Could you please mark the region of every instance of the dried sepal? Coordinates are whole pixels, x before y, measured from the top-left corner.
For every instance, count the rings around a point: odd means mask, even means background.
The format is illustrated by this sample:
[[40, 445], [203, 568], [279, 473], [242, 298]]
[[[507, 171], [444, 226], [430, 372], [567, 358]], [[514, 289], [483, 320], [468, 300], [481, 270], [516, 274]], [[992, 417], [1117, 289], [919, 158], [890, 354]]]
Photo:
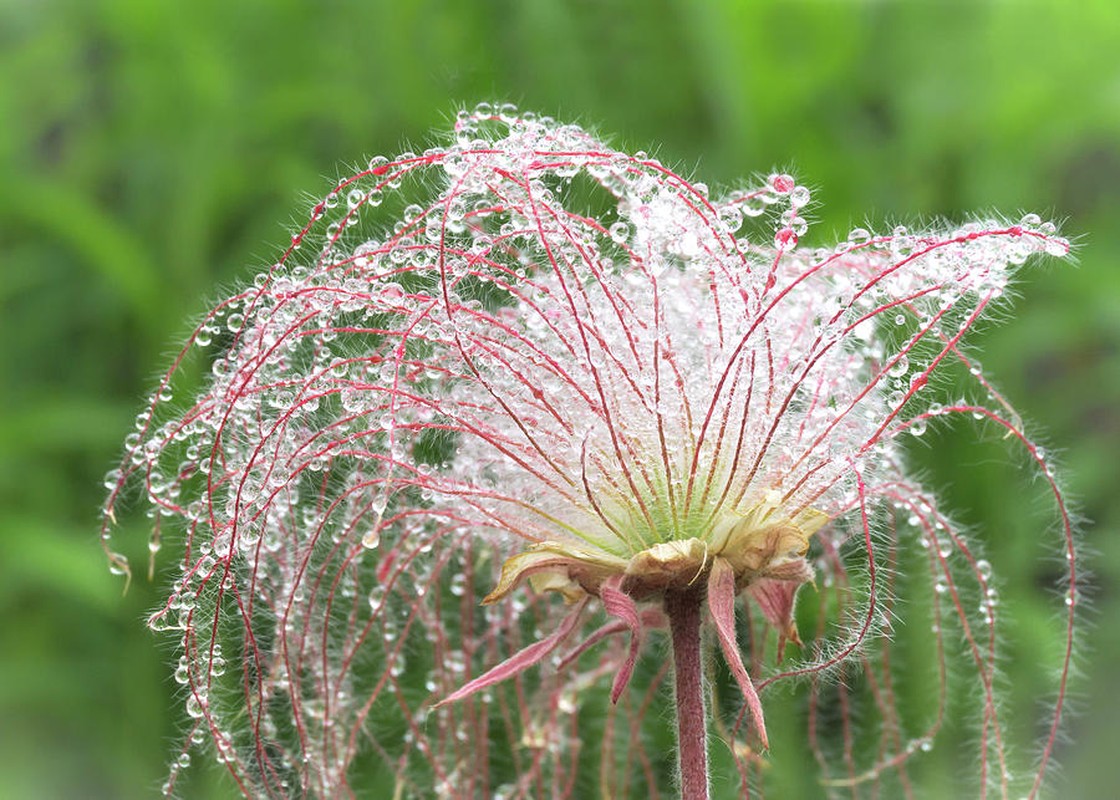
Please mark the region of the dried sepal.
[[446, 697], [434, 704], [435, 708], [463, 700], [486, 688], [513, 678], [527, 669], [538, 664], [560, 646], [577, 627], [587, 602], [587, 598], [577, 602], [564, 621], [550, 635], [524, 648], [478, 677], [469, 681]]
[[743, 663], [735, 627], [736, 579], [732, 565], [721, 557], [717, 557], [714, 561], [708, 578], [707, 593], [708, 606], [722, 652], [747, 704], [763, 749], [769, 748], [761, 701]]
[[558, 592], [569, 602], [575, 602], [589, 594], [598, 596], [600, 584], [613, 575], [617, 575], [625, 569], [627, 561], [601, 552], [593, 552], [568, 544], [553, 542], [545, 542], [534, 545], [526, 551], [513, 555], [503, 563], [500, 577], [495, 587], [481, 602], [490, 605], [505, 598], [527, 578], [537, 592]]

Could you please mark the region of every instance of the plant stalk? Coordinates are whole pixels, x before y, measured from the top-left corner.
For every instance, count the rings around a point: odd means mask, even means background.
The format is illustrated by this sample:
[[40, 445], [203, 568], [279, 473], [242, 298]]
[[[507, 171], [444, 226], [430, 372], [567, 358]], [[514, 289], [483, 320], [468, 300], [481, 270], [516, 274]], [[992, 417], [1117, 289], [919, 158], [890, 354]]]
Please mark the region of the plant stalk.
[[684, 590], [666, 590], [664, 598], [665, 612], [669, 620], [674, 660], [680, 789], [682, 800], [708, 800], [707, 723], [702, 673], [700, 626], [704, 592], [703, 581]]

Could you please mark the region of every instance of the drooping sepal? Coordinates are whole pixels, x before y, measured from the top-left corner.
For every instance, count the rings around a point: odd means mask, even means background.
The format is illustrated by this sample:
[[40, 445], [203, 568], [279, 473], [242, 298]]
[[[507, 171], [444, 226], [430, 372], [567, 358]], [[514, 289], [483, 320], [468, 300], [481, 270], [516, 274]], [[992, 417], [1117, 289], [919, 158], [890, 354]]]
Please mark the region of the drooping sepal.
[[641, 644], [642, 622], [635, 603], [631, 597], [620, 589], [622, 579], [616, 576], [606, 580], [600, 588], [600, 598], [606, 611], [611, 615], [619, 619], [629, 630], [631, 635], [628, 656], [616, 675], [612, 685], [611, 702], [616, 703], [628, 684], [635, 667]]
[[[799, 646], [802, 644], [793, 614], [797, 592], [802, 584], [813, 580], [812, 568], [803, 559], [798, 562], [790, 562], [790, 578], [778, 578], [770, 577], [757, 579], [747, 587], [747, 591], [759, 607], [768, 623], [778, 631], [778, 644], [777, 657], [780, 662], [783, 658], [786, 642], [791, 641]], [[800, 570], [794, 574], [794, 566], [801, 566]]]
[[743, 663], [737, 640], [735, 624], [736, 577], [730, 564], [722, 558], [715, 558], [708, 580], [708, 603], [710, 612], [725, 659], [742, 692], [764, 749], [769, 747], [761, 702]]
[[511, 678], [540, 662], [554, 651], [570, 634], [577, 627], [588, 599], [584, 597], [551, 635], [526, 647], [477, 678], [470, 681], [433, 706], [438, 707], [464, 699], [483, 689]]

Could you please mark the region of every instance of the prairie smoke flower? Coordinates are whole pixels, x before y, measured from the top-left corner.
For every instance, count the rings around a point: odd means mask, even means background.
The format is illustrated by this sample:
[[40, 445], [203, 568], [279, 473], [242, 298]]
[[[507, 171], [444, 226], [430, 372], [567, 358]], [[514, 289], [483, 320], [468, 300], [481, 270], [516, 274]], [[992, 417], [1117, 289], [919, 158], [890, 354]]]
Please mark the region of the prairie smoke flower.
[[[153, 554], [165, 520], [185, 534], [178, 577], [150, 625], [179, 637], [178, 682], [193, 724], [165, 791], [204, 741], [249, 797], [344, 796], [361, 780], [404, 796], [571, 797], [593, 779], [608, 796], [666, 792], [676, 759], [684, 795], [706, 797], [708, 723], [729, 743], [744, 791], [763, 782], [766, 690], [783, 680], [807, 682], [808, 745], [829, 793], [910, 790], [908, 768], [941, 728], [951, 679], [972, 685], [980, 697], [977, 781], [995, 794], [1038, 791], [1055, 739], [1069, 669], [1077, 578], [1070, 519], [1042, 452], [961, 347], [962, 336], [1002, 297], [1016, 267], [1036, 253], [1065, 256], [1069, 245], [1036, 216], [877, 236], [859, 228], [834, 249], [800, 247], [810, 192], [780, 173], [717, 198], [644, 153], [621, 154], [578, 127], [486, 105], [459, 115], [450, 143], [370, 163], [322, 198], [276, 264], [206, 315], [137, 422], [122, 467], [108, 477], [105, 543], [116, 500], [132, 478], [142, 480], [154, 514]], [[900, 441], [944, 417], [985, 417], [1028, 452], [1056, 498], [1070, 584], [1056, 706], [1035, 768], [1015, 776], [997, 696], [995, 583], [986, 560], [907, 473]], [[886, 628], [931, 615], [935, 626], [934, 668], [921, 680], [941, 701], [910, 720], [898, 702]], [[668, 757], [649, 742], [649, 707], [670, 670], [641, 645], [665, 636], [674, 650], [680, 754]], [[197, 398], [172, 405], [191, 350], [206, 354], [211, 373]], [[971, 399], [945, 402], [933, 378], [956, 371], [971, 382]], [[701, 674], [704, 621], [731, 674]], [[907, 584], [907, 605], [894, 603], [896, 566], [903, 557], [928, 572]], [[804, 612], [814, 629], [799, 632], [795, 601], [809, 583]], [[866, 741], [855, 741], [857, 707]]]

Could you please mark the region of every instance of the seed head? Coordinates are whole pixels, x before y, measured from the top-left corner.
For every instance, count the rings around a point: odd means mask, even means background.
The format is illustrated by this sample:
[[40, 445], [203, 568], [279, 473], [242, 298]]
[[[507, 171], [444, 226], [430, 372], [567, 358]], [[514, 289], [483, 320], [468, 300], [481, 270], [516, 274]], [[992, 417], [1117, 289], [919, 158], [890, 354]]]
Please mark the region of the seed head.
[[[208, 740], [248, 796], [345, 796], [370, 757], [382, 760], [401, 790], [419, 795], [532, 797], [576, 779], [580, 742], [573, 699], [615, 674], [609, 720], [622, 732], [657, 722], [642, 699], [625, 694], [649, 632], [665, 624], [658, 603], [666, 591], [703, 584], [716, 634], [751, 715], [719, 717], [748, 782], [766, 738], [759, 692], [779, 678], [825, 675], [851, 663], [882, 680], [892, 586], [878, 574], [907, 539], [928, 546], [930, 580], [959, 594], [992, 586], [971, 546], [906, 472], [903, 442], [943, 416], [981, 414], [1004, 428], [1042, 465], [1042, 456], [977, 368], [969, 377], [975, 399], [945, 403], [933, 379], [974, 367], [961, 339], [1002, 298], [1017, 267], [1034, 254], [1067, 255], [1069, 245], [1036, 216], [877, 235], [858, 228], [836, 247], [806, 248], [808, 191], [787, 174], [773, 175], [719, 197], [644, 153], [620, 153], [579, 127], [484, 105], [458, 116], [449, 143], [418, 153], [374, 159], [318, 201], [278, 262], [206, 315], [138, 421], [121, 469], [109, 477], [108, 521], [127, 481], [142, 480], [159, 524], [172, 521], [186, 543], [168, 602], [150, 618], [153, 629], [176, 631], [191, 742]], [[834, 759], [816, 722], [829, 691], [813, 677], [809, 733], [826, 782], [846, 774], [851, 784], [892, 780], [942, 720], [902, 721], [888, 684], [880, 684], [872, 746]], [[965, 657], [984, 696], [982, 780], [1007, 790], [1005, 747], [993, 692], [994, 603], [976, 615], [929, 592], [939, 621], [951, 616], [973, 647]], [[603, 792], [659, 783], [641, 737], [608, 733], [601, 738]], [[194, 400], [170, 404], [191, 350], [201, 354], [211, 373]], [[795, 608], [799, 588], [816, 583], [821, 615], [811, 636], [797, 630]], [[798, 662], [783, 672], [765, 657], [766, 641], [796, 644]], [[747, 620], [749, 678], [736, 637], [736, 597]], [[654, 686], [665, 674], [650, 668], [641, 677]]]

